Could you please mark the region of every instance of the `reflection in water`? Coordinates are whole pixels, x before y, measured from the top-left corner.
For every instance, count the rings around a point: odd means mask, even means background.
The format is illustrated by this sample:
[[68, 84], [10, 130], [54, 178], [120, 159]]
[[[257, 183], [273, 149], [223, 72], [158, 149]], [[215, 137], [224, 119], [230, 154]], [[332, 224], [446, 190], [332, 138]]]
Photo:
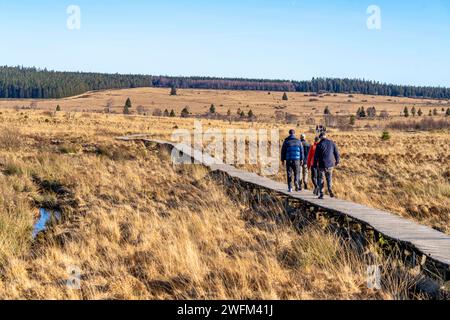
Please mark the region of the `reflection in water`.
[[46, 230], [46, 228], [47, 224], [51, 222], [52, 218], [56, 219], [56, 221], [60, 220], [61, 219], [61, 215], [60, 213], [56, 211], [52, 212], [47, 210], [41, 207], [39, 211], [40, 215], [39, 220], [35, 223], [32, 234], [33, 239], [35, 239], [37, 235], [41, 232]]

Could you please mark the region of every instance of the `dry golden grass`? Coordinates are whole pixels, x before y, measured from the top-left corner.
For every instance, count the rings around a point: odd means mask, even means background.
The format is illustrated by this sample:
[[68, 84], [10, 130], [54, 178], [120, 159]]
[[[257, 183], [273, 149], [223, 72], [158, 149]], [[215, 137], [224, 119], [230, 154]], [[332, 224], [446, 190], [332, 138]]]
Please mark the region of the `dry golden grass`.
[[[299, 116], [303, 118], [312, 116], [317, 119], [322, 117], [325, 107], [329, 106], [332, 114], [349, 115], [354, 115], [358, 109], [363, 106], [366, 108], [375, 106], [378, 111], [386, 110], [392, 117], [399, 118], [405, 107], [411, 108], [415, 106], [417, 111], [420, 107], [425, 115], [436, 108], [441, 116], [443, 115], [441, 109], [450, 107], [450, 100], [413, 99], [396, 97], [338, 94], [311, 96], [311, 93], [288, 93], [289, 101], [282, 101], [283, 92], [249, 91], [239, 91], [179, 89], [177, 96], [169, 96], [170, 89], [164, 88], [139, 88], [135, 89], [110, 90], [86, 93], [78, 96], [61, 99], [36, 100], [37, 108], [55, 111], [57, 105], [61, 106], [62, 111], [82, 111], [86, 112], [103, 111], [109, 100], [112, 102], [113, 112], [122, 113], [125, 102], [128, 97], [132, 99], [133, 107], [132, 112], [136, 112], [137, 106], [143, 106], [150, 114], [156, 109], [174, 109], [178, 115], [186, 105], [193, 114], [204, 114], [208, 112], [211, 104], [215, 105], [217, 112], [225, 116], [229, 108], [234, 116], [239, 108], [246, 113], [251, 109], [259, 117], [273, 117], [275, 111], [280, 110]], [[6, 108], [19, 107], [27, 107], [31, 105], [31, 100], [14, 100], [2, 99], [0, 103], [0, 107]], [[368, 121], [358, 121], [358, 125], [365, 125]]]
[[[231, 201], [220, 186], [209, 179], [204, 169], [196, 167], [172, 167], [167, 154], [148, 149], [141, 144], [128, 144], [115, 141], [115, 136], [133, 133], [150, 133], [156, 137], [168, 139], [173, 128], [192, 128], [192, 120], [85, 114], [77, 114], [3, 111], [0, 117], [0, 252], [0, 298], [25, 299], [53, 298], [58, 299], [162, 299], [166, 298], [255, 299], [380, 299], [403, 298], [416, 277], [390, 265], [385, 267], [383, 292], [368, 290], [366, 286], [367, 260], [331, 235], [314, 226], [298, 234], [289, 224], [262, 219], [246, 207]], [[374, 164], [395, 150], [401, 157], [391, 159], [386, 163], [392, 171], [399, 170], [403, 173], [414, 168], [416, 163], [409, 161], [409, 144], [399, 149], [397, 143], [417, 140], [414, 135], [406, 134], [394, 138], [383, 147], [374, 134], [363, 134], [361, 139], [348, 139], [347, 133], [335, 133], [344, 155], [343, 165], [337, 174], [337, 189], [340, 195], [364, 202], [382, 205], [381, 195], [366, 194], [378, 177], [367, 179], [358, 170], [369, 168], [376, 172]], [[436, 175], [411, 189], [400, 188], [395, 201], [387, 204], [398, 209], [413, 195], [418, 202], [445, 208], [445, 193], [437, 195], [436, 190], [448, 190], [437, 162], [448, 155], [448, 146], [443, 146], [448, 133], [442, 136], [423, 134], [424, 146], [417, 145], [418, 149], [425, 150], [428, 162], [420, 168]], [[40, 206], [52, 206], [63, 210], [63, 220], [35, 241], [31, 241], [31, 230]], [[69, 290], [65, 283], [71, 265], [81, 270], [81, 290]], [[443, 147], [442, 151], [432, 153], [433, 145], [426, 144], [430, 136]], [[211, 121], [204, 126], [226, 128], [226, 123]], [[344, 173], [353, 179], [348, 189], [344, 189]], [[395, 174], [386, 174], [386, 181], [396, 186]], [[442, 182], [438, 189], [427, 190], [436, 181]], [[351, 162], [355, 163], [355, 170], [348, 172]], [[440, 219], [430, 212], [430, 219]], [[245, 123], [232, 126], [252, 126]], [[422, 194], [432, 196], [428, 201]], [[365, 154], [376, 154], [366, 159]], [[370, 143], [378, 149], [372, 151]], [[257, 124], [269, 127], [274, 124]]]

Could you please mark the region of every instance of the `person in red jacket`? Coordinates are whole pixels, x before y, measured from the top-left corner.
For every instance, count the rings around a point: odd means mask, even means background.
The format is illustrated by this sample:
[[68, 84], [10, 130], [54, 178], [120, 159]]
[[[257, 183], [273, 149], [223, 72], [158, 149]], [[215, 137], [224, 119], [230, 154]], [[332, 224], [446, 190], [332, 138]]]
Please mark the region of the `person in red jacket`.
[[317, 167], [314, 162], [314, 159], [316, 148], [320, 140], [318, 137], [316, 137], [314, 143], [311, 147], [308, 156], [307, 161], [307, 165], [311, 173], [311, 179], [314, 186], [314, 195], [318, 195], [319, 193], [318, 182], [317, 184], [318, 172]]

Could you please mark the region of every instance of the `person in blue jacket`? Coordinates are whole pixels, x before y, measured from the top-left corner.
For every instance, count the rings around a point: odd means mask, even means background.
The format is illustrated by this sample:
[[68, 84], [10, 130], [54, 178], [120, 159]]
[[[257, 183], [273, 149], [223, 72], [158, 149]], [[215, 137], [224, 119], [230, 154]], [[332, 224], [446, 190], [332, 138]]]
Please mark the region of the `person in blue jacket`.
[[317, 146], [314, 157], [314, 163], [318, 169], [318, 177], [319, 199], [323, 199], [324, 195], [324, 176], [327, 182], [327, 186], [330, 197], [334, 198], [335, 196], [332, 190], [332, 181], [333, 169], [339, 164], [340, 160], [340, 156], [339, 152], [335, 143], [327, 138], [327, 135], [324, 131], [320, 136], [321, 140]]
[[283, 144], [281, 152], [281, 160], [284, 166], [285, 164], [287, 172], [288, 192], [292, 192], [292, 173], [294, 176], [294, 183], [296, 191], [301, 191], [300, 178], [300, 171], [304, 161], [304, 152], [302, 144], [300, 140], [296, 138], [294, 130], [289, 130], [289, 137], [286, 138]]

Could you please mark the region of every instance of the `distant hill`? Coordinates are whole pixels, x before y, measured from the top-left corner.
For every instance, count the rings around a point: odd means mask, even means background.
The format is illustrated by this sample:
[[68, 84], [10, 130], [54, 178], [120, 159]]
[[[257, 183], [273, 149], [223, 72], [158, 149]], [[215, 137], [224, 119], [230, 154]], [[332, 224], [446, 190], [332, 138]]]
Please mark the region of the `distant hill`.
[[438, 87], [422, 87], [395, 85], [357, 79], [314, 78], [310, 81], [269, 80], [265, 79], [222, 78], [204, 77], [173, 77], [165, 76], [110, 74], [100, 73], [64, 72], [43, 70], [35, 68], [14, 67], [2, 66], [0, 70], [0, 98], [25, 98], [36, 99], [68, 97], [95, 90], [134, 88], [143, 87], [167, 87], [226, 90], [256, 90], [267, 91], [348, 93], [419, 98], [450, 99], [450, 88]]

